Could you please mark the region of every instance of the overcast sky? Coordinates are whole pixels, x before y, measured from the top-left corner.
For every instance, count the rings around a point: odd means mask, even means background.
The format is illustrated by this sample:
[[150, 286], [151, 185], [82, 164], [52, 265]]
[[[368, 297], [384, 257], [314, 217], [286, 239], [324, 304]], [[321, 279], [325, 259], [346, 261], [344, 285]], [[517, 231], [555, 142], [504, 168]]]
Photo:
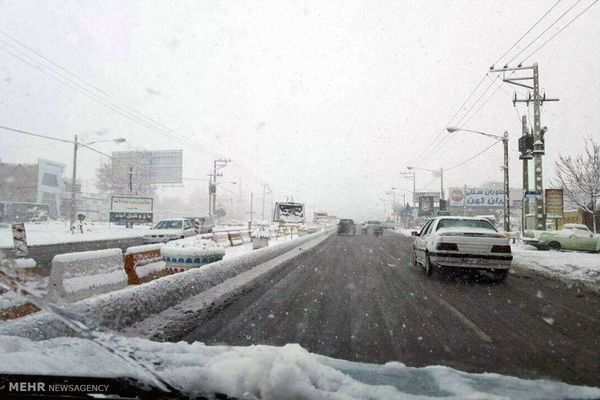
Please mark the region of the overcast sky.
[[[412, 183], [399, 174], [411, 163], [427, 168], [450, 168], [491, 145], [490, 138], [461, 133], [423, 157], [416, 157], [440, 133], [495, 60], [535, 23], [556, 1], [457, 1], [329, 2], [71, 1], [5, 1], [0, 1], [0, 30], [103, 91], [105, 102], [137, 110], [198, 144], [192, 147], [129, 120], [21, 61], [32, 55], [0, 33], [0, 125], [70, 139], [77, 133], [89, 141], [101, 138], [126, 137], [127, 144], [97, 144], [99, 151], [183, 148], [185, 177], [205, 178], [216, 155], [232, 158], [237, 163], [223, 170], [227, 179], [242, 180], [246, 189], [260, 192], [260, 182], [270, 183], [278, 200], [286, 195], [325, 211], [362, 219], [376, 213], [391, 186], [412, 189]], [[546, 181], [550, 180], [558, 153], [575, 154], [583, 150], [583, 136], [591, 135], [600, 140], [600, 6], [595, 5], [529, 60], [540, 64], [541, 86], [548, 96], [561, 98], [559, 103], [546, 103], [542, 109], [542, 125], [547, 125]], [[514, 109], [511, 98], [517, 87], [504, 84], [464, 127], [501, 135], [507, 129], [511, 140], [511, 186], [521, 186], [521, 168], [516, 147], [521, 131], [519, 115], [530, 112], [523, 104]], [[0, 158], [5, 162], [35, 162], [38, 157], [64, 162], [70, 175], [72, 147], [0, 130]], [[501, 180], [502, 147], [498, 144], [480, 157], [445, 174], [445, 186], [479, 185], [490, 180]], [[496, 65], [500, 67], [576, 2], [564, 0], [524, 40]], [[93, 188], [93, 177], [102, 156], [81, 150], [79, 167], [88, 188]], [[583, 0], [511, 65], [518, 62], [594, 0]], [[417, 188], [439, 190], [439, 179], [427, 171], [417, 171]], [[187, 181], [183, 187], [167, 191], [188, 194], [205, 182]], [[470, 106], [469, 102], [452, 122], [463, 125], [468, 116], [459, 121]], [[470, 113], [474, 113], [496, 88], [495, 83]], [[475, 98], [492, 82], [485, 77]], [[39, 59], [32, 64], [44, 69]]]

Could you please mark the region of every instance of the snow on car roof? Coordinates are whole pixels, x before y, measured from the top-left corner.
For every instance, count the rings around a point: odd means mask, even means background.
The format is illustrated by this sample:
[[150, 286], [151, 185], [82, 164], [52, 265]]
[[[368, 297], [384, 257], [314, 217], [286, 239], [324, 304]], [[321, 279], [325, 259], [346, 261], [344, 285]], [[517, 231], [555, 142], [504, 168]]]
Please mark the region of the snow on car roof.
[[582, 224], [581, 224], [568, 223], [563, 225], [563, 228], [570, 229], [581, 229], [588, 230], [588, 228], [586, 225]]

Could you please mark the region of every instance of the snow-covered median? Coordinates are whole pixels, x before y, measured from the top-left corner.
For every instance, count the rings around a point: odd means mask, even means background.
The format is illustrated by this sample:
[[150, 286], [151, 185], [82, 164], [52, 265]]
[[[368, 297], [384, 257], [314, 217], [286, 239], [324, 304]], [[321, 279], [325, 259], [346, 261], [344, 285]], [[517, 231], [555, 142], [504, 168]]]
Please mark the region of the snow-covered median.
[[600, 254], [562, 251], [539, 251], [530, 246], [512, 246], [513, 256], [513, 267], [532, 270], [545, 275], [567, 281], [584, 283], [589, 285], [600, 286]]
[[[338, 360], [310, 353], [297, 344], [290, 344], [280, 347], [260, 345], [244, 347], [222, 346], [207, 346], [201, 343], [158, 343], [140, 339], [100, 335], [97, 342], [84, 339], [63, 337], [40, 342], [9, 336], [0, 337], [0, 373], [135, 378], [144, 382], [152, 382], [147, 369], [164, 382], [185, 393], [222, 393], [239, 399], [314, 399], [349, 400], [356, 399], [383, 400], [406, 399], [561, 399], [569, 398], [592, 399], [600, 397], [600, 389], [574, 386], [547, 380], [527, 380], [490, 373], [471, 374], [443, 366], [416, 368], [395, 362], [379, 365]], [[128, 358], [128, 363], [121, 356]]]

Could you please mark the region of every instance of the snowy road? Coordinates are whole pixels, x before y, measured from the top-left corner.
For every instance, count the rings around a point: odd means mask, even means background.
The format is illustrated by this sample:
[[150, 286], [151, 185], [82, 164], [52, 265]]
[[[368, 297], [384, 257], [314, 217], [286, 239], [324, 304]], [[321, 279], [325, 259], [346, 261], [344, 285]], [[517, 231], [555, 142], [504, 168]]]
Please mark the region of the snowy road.
[[172, 329], [179, 333], [166, 339], [233, 345], [299, 343], [309, 351], [347, 360], [381, 363], [394, 360], [412, 366], [445, 365], [471, 372], [494, 372], [528, 378], [550, 378], [576, 384], [600, 385], [600, 299], [598, 295], [567, 287], [562, 283], [538, 276], [510, 276], [505, 284], [481, 283], [440, 272], [430, 278], [411, 264], [412, 239], [386, 232], [382, 239], [371, 236], [339, 237], [334, 235], [312, 249], [278, 267], [255, 287], [244, 291], [230, 302], [210, 307], [191, 323]]

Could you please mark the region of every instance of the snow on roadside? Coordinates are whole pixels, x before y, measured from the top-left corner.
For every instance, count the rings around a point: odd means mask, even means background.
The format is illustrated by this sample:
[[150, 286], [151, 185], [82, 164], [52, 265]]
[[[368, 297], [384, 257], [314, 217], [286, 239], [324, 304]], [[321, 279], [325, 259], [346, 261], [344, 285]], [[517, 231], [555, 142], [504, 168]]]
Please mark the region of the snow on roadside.
[[[59, 243], [104, 240], [141, 237], [149, 230], [150, 226], [144, 226], [134, 225], [134, 229], [128, 229], [123, 226], [105, 223], [94, 223], [84, 225], [84, 233], [78, 233], [72, 234], [69, 229], [68, 223], [60, 222], [51, 222], [47, 223], [26, 223], [25, 225], [28, 245], [42, 245]], [[10, 228], [0, 228], [0, 248], [12, 248], [13, 244], [12, 233]]]
[[570, 281], [580, 282], [585, 284], [600, 285], [600, 254], [562, 251], [545, 251], [531, 250], [532, 246], [516, 246], [512, 245], [513, 257], [513, 267], [533, 270], [539, 273], [563, 280]]
[[419, 232], [415, 229], [401, 228], [398, 227], [393, 231], [400, 234], [404, 236], [410, 237], [412, 236], [412, 232]]
[[590, 399], [600, 397], [600, 388], [577, 386], [547, 380], [529, 380], [489, 373], [473, 374], [442, 366], [410, 367], [398, 362], [390, 362], [383, 365], [361, 363], [335, 359], [310, 353], [297, 344], [288, 344], [282, 347], [255, 345], [246, 347], [226, 346], [208, 346], [199, 342], [159, 343], [146, 340], [98, 334], [103, 346], [86, 339], [64, 337], [38, 342], [12, 336], [0, 336], [0, 373], [108, 377], [130, 377], [151, 383], [150, 375], [133, 361], [127, 362], [106, 348], [117, 349], [119, 353], [129, 355], [171, 385], [186, 393], [222, 393], [237, 398], [253, 398], [286, 400], [303, 398], [318, 399], [423, 399], [427, 398], [446, 399], [562, 399], [567, 398]]

